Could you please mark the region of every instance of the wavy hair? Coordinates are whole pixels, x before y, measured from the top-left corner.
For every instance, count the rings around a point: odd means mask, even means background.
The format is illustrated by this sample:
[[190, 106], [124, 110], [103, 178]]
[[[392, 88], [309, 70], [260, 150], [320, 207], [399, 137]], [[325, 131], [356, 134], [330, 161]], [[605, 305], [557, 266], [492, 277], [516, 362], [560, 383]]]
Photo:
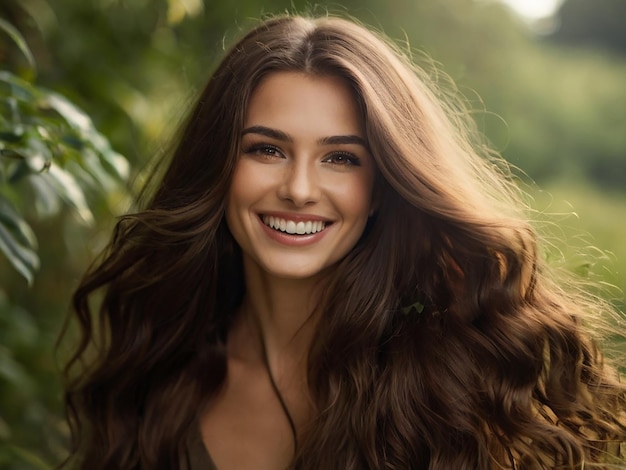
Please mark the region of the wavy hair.
[[350, 86], [364, 119], [367, 142], [377, 168], [377, 213], [359, 244], [334, 269], [321, 301], [323, 315], [309, 352], [308, 381], [317, 416], [295, 452], [293, 469], [496, 469], [609, 468], [620, 463], [619, 444], [626, 440], [626, 388], [590, 337], [586, 321], [606, 309], [589, 295], [555, 282], [540, 254], [539, 239], [504, 165], [481, 148], [463, 105], [452, 101], [387, 40], [352, 21], [333, 17], [309, 18], [285, 15], [265, 20], [242, 38], [226, 55], [209, 80], [181, 132], [175, 151], [153, 195], [141, 211], [122, 217], [105, 252], [84, 277], [73, 297], [73, 315], [80, 328], [79, 343], [65, 370], [67, 384], [65, 397], [73, 439], [72, 455], [85, 470], [178, 468], [178, 459], [200, 410], [219, 389], [226, 375], [225, 340], [233, 313], [244, 294], [240, 253], [224, 221], [226, 196], [239, 152], [240, 137], [249, 98], [262, 78], [280, 71], [340, 77]]

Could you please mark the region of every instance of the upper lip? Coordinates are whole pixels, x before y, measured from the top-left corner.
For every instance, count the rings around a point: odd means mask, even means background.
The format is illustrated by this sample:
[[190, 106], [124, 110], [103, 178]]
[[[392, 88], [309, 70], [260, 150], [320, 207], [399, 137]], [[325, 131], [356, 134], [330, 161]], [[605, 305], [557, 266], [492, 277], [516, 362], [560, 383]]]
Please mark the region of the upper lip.
[[296, 222], [319, 221], [329, 223], [333, 221], [326, 217], [321, 216], [313, 214], [295, 213], [283, 212], [270, 211], [266, 212], [259, 212], [259, 216], [270, 216]]

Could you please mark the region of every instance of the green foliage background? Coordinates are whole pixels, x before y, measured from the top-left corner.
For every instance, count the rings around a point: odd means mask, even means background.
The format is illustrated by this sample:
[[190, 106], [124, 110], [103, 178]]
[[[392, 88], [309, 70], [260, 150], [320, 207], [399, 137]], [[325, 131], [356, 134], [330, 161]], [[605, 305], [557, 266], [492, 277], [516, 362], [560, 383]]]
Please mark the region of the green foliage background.
[[[510, 162], [524, 171], [539, 219], [553, 219], [556, 261], [611, 286], [603, 293], [623, 311], [626, 282], [626, 86], [626, 60], [623, 37], [612, 36], [596, 41], [589, 23], [616, 16], [621, 0], [602, 0], [590, 14], [584, 1], [571, 0], [564, 3], [562, 34], [538, 35], [494, 0], [346, 0], [341, 4], [319, 2], [315, 8], [301, 1], [145, 0], [5, 0], [0, 6], [0, 17], [18, 30], [32, 56], [32, 61], [9, 35], [0, 32], [0, 69], [39, 97], [55, 95], [88, 116], [96, 125], [68, 140], [73, 115], [54, 114], [53, 121], [59, 133], [51, 136], [49, 164], [73, 175], [85, 198], [81, 208], [58, 187], [44, 197], [25, 183], [12, 181], [6, 152], [0, 154], [1, 180], [0, 195], [4, 195], [31, 230], [23, 241], [40, 261], [31, 284], [0, 253], [0, 469], [48, 468], [62, 460], [68, 434], [61, 412], [61, 394], [54, 343], [68, 308], [70, 295], [82, 272], [107, 241], [115, 216], [127, 210], [152, 158], [162, 152], [222, 51], [257, 17], [287, 10], [347, 13], [388, 34], [427, 68], [435, 64], [443, 82], [450, 76], [470, 103], [481, 130]], [[49, 178], [43, 168], [31, 165], [27, 181]], [[40, 119], [40, 102], [33, 98], [34, 107], [23, 115]], [[130, 163], [130, 178], [124, 179], [123, 157]], [[106, 166], [107, 156], [117, 163]], [[93, 216], [85, 221], [85, 210]]]

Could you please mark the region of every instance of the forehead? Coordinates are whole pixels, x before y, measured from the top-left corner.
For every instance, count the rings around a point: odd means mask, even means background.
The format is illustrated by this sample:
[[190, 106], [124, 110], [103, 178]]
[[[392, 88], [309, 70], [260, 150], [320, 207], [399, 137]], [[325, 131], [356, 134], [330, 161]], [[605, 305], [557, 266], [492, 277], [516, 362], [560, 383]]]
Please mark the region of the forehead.
[[296, 135], [317, 133], [319, 137], [345, 133], [363, 136], [363, 122], [356, 101], [350, 88], [343, 78], [326, 75], [313, 75], [295, 72], [276, 72], [264, 78], [254, 91], [249, 102], [246, 114], [245, 126], [261, 125], [282, 130]]

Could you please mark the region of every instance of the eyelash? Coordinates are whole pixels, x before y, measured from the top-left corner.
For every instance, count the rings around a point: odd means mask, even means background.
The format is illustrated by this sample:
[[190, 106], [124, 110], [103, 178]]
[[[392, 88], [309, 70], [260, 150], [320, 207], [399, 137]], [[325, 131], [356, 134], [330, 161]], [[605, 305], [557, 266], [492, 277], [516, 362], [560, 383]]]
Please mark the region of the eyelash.
[[[349, 152], [334, 152], [324, 158], [323, 162], [339, 166], [360, 166], [360, 158]], [[244, 149], [244, 153], [249, 154], [253, 154], [268, 158], [278, 157], [282, 157], [283, 154], [279, 148], [275, 146], [267, 144], [256, 144]], [[345, 159], [343, 162], [330, 161], [338, 157]]]
[[278, 147], [272, 145], [264, 144], [255, 144], [244, 149], [244, 153], [249, 154], [253, 154], [268, 158], [273, 157], [282, 156], [282, 153]]
[[341, 166], [360, 166], [360, 159], [355, 155], [351, 153], [347, 152], [334, 152], [325, 158], [324, 161], [325, 162], [331, 159], [338, 157], [344, 158], [346, 160], [342, 163], [330, 162], [329, 163]]

